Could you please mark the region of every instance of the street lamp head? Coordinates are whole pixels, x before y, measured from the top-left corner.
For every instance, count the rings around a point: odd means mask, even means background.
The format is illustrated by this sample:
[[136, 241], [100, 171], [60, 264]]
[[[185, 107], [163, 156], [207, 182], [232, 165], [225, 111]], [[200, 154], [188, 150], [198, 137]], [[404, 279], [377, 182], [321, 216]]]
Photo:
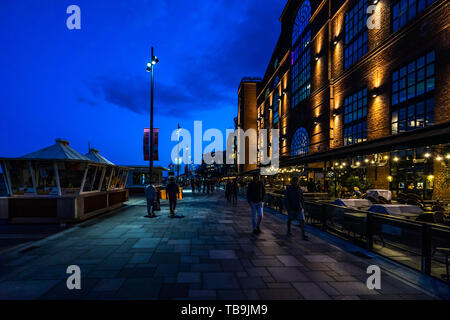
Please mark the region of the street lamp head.
[[152, 65], [156, 65], [159, 61], [159, 59], [155, 56], [153, 57], [152, 58], [152, 63], [151, 61]]

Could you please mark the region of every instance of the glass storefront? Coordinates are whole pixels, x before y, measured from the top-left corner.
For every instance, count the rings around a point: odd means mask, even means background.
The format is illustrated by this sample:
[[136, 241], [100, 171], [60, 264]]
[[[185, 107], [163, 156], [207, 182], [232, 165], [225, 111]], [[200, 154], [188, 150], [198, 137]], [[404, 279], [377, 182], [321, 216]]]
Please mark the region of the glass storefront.
[[39, 195], [57, 195], [58, 191], [55, 174], [55, 168], [52, 162], [33, 162], [31, 165], [33, 169], [34, 179], [36, 186], [36, 193]]
[[13, 195], [23, 195], [27, 193], [34, 193], [35, 191], [33, 187], [32, 177], [31, 175], [29, 162], [25, 161], [12, 161], [7, 164], [8, 168], [11, 185], [11, 191]]
[[83, 163], [75, 162], [58, 162], [57, 165], [60, 182], [60, 184], [62, 195], [68, 195], [75, 194], [79, 193], [81, 186], [82, 180], [84, 176], [86, 170], [87, 164]]

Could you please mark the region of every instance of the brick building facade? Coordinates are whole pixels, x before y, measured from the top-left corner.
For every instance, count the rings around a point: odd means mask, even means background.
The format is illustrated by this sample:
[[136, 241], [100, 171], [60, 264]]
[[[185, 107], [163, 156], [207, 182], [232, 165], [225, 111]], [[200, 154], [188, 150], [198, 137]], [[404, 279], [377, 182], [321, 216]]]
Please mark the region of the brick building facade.
[[399, 191], [417, 191], [427, 197], [450, 199], [449, 171], [450, 161], [450, 112], [449, 93], [450, 79], [449, 54], [450, 42], [448, 30], [450, 20], [448, 0], [418, 0], [413, 2], [400, 0], [288, 0], [280, 19], [281, 33], [263, 79], [257, 86], [256, 128], [280, 128], [280, 151], [282, 167], [303, 167], [306, 177], [326, 181], [328, 176], [348, 174], [352, 170], [369, 179], [374, 187]]

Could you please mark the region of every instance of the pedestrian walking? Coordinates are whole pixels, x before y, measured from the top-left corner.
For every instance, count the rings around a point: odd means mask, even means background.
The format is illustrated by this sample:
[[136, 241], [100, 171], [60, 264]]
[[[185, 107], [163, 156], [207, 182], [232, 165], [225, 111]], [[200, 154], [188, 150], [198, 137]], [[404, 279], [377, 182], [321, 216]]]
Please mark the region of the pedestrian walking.
[[234, 179], [231, 185], [231, 193], [232, 201], [233, 205], [237, 205], [237, 199], [239, 191], [239, 186], [237, 182], [237, 179]]
[[232, 195], [232, 183], [229, 181], [227, 181], [225, 188], [225, 196], [226, 198], [228, 203], [232, 202], [231, 201]]
[[265, 193], [265, 189], [263, 184], [260, 180], [259, 175], [255, 175], [252, 182], [249, 183], [247, 191], [247, 200], [251, 208], [252, 214], [252, 225], [254, 234], [260, 234], [261, 232], [260, 225], [262, 221], [263, 215], [263, 210]]
[[155, 215], [157, 196], [157, 192], [155, 187], [151, 184], [150, 184], [146, 186], [145, 190], [145, 194], [147, 202], [147, 209], [148, 217], [153, 218], [157, 215]]
[[170, 209], [170, 217], [173, 218], [175, 217], [175, 211], [177, 202], [177, 198], [179, 193], [179, 187], [175, 182], [174, 176], [170, 178], [170, 182], [166, 187], [166, 192], [168, 196]]
[[194, 195], [195, 191], [195, 180], [193, 179], [192, 178], [191, 183], [192, 192]]
[[298, 177], [293, 177], [291, 181], [291, 185], [288, 186], [285, 192], [284, 199], [284, 205], [286, 208], [288, 213], [287, 228], [287, 235], [292, 237], [291, 228], [291, 223], [295, 220], [299, 219], [301, 230], [302, 230], [303, 240], [309, 240], [305, 233], [305, 226], [304, 203], [304, 199], [303, 192], [298, 185]]

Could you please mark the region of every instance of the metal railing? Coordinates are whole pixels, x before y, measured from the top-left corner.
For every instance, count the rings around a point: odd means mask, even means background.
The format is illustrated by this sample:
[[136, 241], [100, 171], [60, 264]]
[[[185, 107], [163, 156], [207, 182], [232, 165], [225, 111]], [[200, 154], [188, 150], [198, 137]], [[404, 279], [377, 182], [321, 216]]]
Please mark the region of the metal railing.
[[[305, 201], [305, 208], [306, 217], [309, 224], [317, 227], [327, 232], [353, 242], [362, 247], [426, 274], [450, 283], [449, 273], [450, 255], [450, 227], [413, 221], [402, 218], [365, 211], [318, 201]], [[283, 195], [268, 193], [265, 200], [265, 206], [282, 214], [286, 213], [283, 207]]]

